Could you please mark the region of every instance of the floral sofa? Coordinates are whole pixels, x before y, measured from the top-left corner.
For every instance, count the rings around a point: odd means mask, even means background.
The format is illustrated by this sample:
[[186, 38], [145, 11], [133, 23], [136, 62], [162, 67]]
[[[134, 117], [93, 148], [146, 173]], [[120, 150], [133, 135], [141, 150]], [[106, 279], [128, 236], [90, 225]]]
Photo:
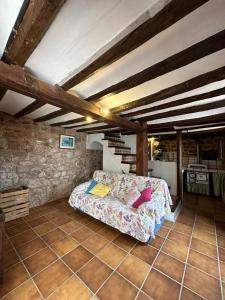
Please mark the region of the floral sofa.
[[[110, 186], [112, 191], [106, 197], [102, 198], [97, 197], [90, 194], [86, 194], [85, 192], [91, 181], [86, 182], [76, 187], [73, 191], [69, 199], [69, 204], [74, 208], [78, 209], [99, 220], [133, 237], [142, 242], [147, 242], [152, 236], [154, 239], [154, 233], [156, 224], [160, 224], [161, 220], [166, 214], [170, 213], [170, 209], [171, 199], [167, 184], [164, 180], [155, 178], [124, 174], [111, 173], [102, 171], [95, 171], [93, 177], [94, 180]], [[126, 193], [132, 187], [137, 187], [140, 191], [149, 186], [152, 186], [153, 192], [151, 201], [143, 203], [138, 209], [128, 207], [123, 200]]]

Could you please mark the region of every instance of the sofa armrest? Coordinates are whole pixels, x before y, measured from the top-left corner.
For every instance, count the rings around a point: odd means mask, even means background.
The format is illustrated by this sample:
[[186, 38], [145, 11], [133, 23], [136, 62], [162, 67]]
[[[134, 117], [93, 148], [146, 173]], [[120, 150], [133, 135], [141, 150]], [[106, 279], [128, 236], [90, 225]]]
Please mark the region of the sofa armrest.
[[89, 180], [89, 181], [83, 183], [75, 187], [72, 193], [72, 194], [83, 193], [84, 193], [92, 181], [93, 180]]

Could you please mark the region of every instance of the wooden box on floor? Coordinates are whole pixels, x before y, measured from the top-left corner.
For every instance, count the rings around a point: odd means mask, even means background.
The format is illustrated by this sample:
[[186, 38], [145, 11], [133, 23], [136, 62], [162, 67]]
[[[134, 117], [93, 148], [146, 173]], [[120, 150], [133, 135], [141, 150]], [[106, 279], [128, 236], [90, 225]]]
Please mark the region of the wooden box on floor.
[[25, 187], [21, 186], [23, 187], [13, 188], [15, 189], [5, 190], [0, 192], [0, 209], [2, 209], [5, 215], [5, 222], [10, 221], [18, 218], [23, 217], [29, 214], [29, 189]]

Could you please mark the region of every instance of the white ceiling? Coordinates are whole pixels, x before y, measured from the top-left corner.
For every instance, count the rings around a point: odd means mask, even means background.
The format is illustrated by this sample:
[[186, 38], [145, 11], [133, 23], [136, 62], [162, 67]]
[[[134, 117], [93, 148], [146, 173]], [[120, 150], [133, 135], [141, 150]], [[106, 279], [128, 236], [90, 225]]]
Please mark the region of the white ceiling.
[[[170, 1], [166, 0], [112, 0], [108, 1], [102, 0], [67, 0], [36, 49], [32, 54], [26, 64], [29, 69], [40, 78], [52, 84], [60, 84], [94, 60], [127, 34], [161, 9]], [[71, 91], [77, 93], [85, 98], [114, 84], [150, 66], [155, 64], [184, 49], [224, 29], [225, 0], [211, 0], [204, 5], [159, 34], [152, 39], [104, 69], [100, 70], [83, 82], [72, 88]], [[225, 58], [225, 50], [221, 50], [199, 60], [128, 90], [102, 99], [99, 104], [110, 109], [155, 93], [161, 90], [180, 83], [199, 75], [224, 66]], [[0, 5], [5, 6], [10, 13], [7, 17], [0, 10], [0, 28], [5, 30], [0, 30], [0, 54], [2, 53], [23, 1], [9, 0], [0, 0]], [[20, 95], [8, 90], [0, 104], [0, 110], [13, 115], [34, 101], [35, 99]], [[191, 91], [143, 106], [125, 111], [121, 115], [125, 113], [154, 106], [214, 90], [225, 86], [225, 79]], [[26, 116], [35, 119], [60, 109], [52, 105], [47, 104]], [[81, 114], [69, 113], [45, 122], [51, 124], [80, 118]], [[170, 120], [200, 117], [212, 113], [221, 113], [222, 109], [174, 117]], [[88, 128], [105, 125], [104, 123], [92, 124], [82, 122], [74, 124], [80, 128]], [[223, 98], [213, 98], [203, 101], [209, 103]], [[150, 122], [162, 123], [170, 118]], [[188, 105], [176, 107], [169, 110], [190, 106]], [[195, 102], [196, 106], [203, 102]], [[151, 115], [156, 113], [147, 113]], [[147, 114], [137, 116], [141, 117]]]
[[3, 53], [10, 34], [15, 22], [18, 15], [21, 7], [23, 3], [23, 0], [0, 0], [0, 8], [1, 6], [0, 15], [0, 57], [1, 57]]

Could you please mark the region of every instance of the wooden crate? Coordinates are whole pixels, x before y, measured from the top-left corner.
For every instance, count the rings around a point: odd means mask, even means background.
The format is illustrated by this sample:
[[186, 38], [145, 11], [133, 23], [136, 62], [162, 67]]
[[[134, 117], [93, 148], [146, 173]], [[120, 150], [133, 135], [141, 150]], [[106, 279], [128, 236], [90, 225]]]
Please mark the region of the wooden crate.
[[3, 191], [0, 192], [0, 207], [3, 211], [5, 214], [5, 222], [10, 221], [18, 218], [23, 217], [29, 214], [29, 189], [25, 187], [21, 187], [17, 188]]

